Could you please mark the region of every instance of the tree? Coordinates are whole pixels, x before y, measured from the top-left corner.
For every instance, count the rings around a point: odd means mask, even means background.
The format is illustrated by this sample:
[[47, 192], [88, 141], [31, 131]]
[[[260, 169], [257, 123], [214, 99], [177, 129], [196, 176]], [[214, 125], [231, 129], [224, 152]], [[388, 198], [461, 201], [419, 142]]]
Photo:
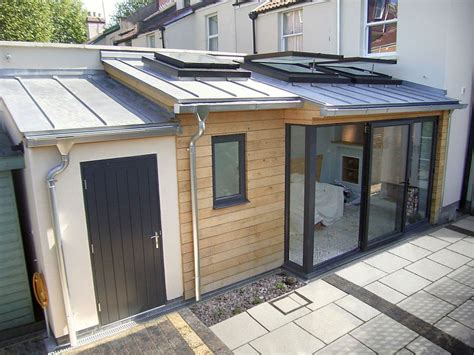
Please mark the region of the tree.
[[124, 18], [136, 12], [140, 9], [154, 2], [154, 0], [122, 0], [115, 5], [115, 10], [113, 15], [111, 16], [112, 24], [117, 24], [121, 18]]
[[52, 42], [67, 43], [82, 43], [87, 40], [86, 21], [87, 13], [83, 7], [83, 4], [81, 0], [53, 0], [51, 3], [51, 7], [53, 18], [53, 34], [51, 40]]
[[0, 40], [17, 41], [53, 42], [68, 43], [82, 43], [87, 39], [86, 30], [86, 14], [81, 0], [0, 0]]
[[47, 42], [51, 39], [53, 32], [53, 25], [51, 19], [51, 9], [47, 0], [0, 0], [0, 40], [17, 41], [30, 41]]

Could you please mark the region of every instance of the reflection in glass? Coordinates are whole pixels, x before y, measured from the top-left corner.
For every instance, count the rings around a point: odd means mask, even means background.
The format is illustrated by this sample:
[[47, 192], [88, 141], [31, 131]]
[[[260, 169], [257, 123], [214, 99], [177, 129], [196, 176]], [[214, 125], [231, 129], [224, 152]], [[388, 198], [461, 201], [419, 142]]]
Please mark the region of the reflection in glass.
[[376, 127], [373, 131], [371, 153], [372, 153], [369, 189], [369, 210], [368, 237], [369, 241], [379, 237], [399, 232], [401, 228], [402, 205], [405, 187], [405, 178], [409, 125], [398, 125], [400, 126]]
[[215, 143], [214, 149], [215, 159], [215, 197], [220, 198], [240, 194], [240, 180], [239, 141], [230, 141], [228, 142]]
[[413, 224], [428, 217], [428, 193], [431, 164], [433, 140], [434, 122], [420, 122], [413, 125], [411, 141], [412, 141], [412, 149], [409, 164], [410, 165], [409, 182], [407, 193], [407, 201], [406, 224]]
[[368, 28], [369, 47], [368, 49], [369, 53], [375, 53], [396, 52], [397, 23], [388, 24], [374, 25]]
[[289, 219], [289, 260], [299, 265], [303, 266], [303, 246], [304, 224], [304, 210], [305, 156], [305, 126], [290, 126], [290, 155], [289, 159], [290, 165], [290, 181], [289, 198], [290, 202]]
[[315, 199], [314, 242], [313, 264], [318, 264], [337, 256], [358, 248], [361, 192], [361, 182], [364, 134], [363, 125], [341, 125], [317, 128]]

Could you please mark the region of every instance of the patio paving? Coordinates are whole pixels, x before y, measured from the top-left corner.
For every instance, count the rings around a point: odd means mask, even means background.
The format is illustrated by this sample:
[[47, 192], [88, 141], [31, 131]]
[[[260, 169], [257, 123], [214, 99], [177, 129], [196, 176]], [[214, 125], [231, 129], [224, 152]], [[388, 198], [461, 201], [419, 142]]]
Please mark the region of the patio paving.
[[[248, 327], [256, 327], [261, 334], [253, 332], [250, 340], [237, 342], [221, 337], [222, 341], [236, 354], [335, 354], [339, 353], [364, 354], [474, 354], [474, 218], [466, 218], [450, 226], [417, 236], [362, 259], [277, 299], [257, 306], [239, 315], [211, 327], [219, 338], [223, 328], [227, 334], [248, 333]], [[247, 321], [236, 322], [234, 318]]]

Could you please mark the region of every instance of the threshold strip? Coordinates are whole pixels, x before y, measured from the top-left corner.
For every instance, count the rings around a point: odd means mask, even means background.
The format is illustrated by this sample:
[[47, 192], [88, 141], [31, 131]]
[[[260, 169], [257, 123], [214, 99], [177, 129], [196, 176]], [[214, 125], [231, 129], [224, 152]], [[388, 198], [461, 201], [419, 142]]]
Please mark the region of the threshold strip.
[[194, 331], [182, 317], [179, 313], [175, 312], [167, 315], [167, 318], [176, 329], [192, 350], [196, 354], [203, 354], [210, 355], [214, 354], [198, 335]]
[[470, 230], [462, 228], [457, 226], [451, 225], [447, 226], [444, 228], [463, 234], [473, 237], [474, 236], [474, 232]]
[[453, 354], [467, 354], [472, 355], [474, 349], [445, 332], [395, 305], [365, 289], [335, 274], [333, 274], [323, 278], [324, 281], [341, 290], [355, 297], [365, 303], [369, 305], [401, 324], [429, 340], [433, 343]]

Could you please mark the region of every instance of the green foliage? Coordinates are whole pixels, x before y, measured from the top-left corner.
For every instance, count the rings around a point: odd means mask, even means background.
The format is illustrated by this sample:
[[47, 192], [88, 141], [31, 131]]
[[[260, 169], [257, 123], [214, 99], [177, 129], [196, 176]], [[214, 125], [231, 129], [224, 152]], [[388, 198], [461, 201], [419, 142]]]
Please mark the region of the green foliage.
[[150, 4], [154, 2], [154, 0], [122, 0], [116, 4], [114, 13], [111, 17], [112, 21], [112, 25], [119, 23], [119, 20], [128, 16], [136, 12], [143, 7]]
[[46, 42], [50, 41], [53, 33], [52, 14], [48, 0], [0, 0], [0, 40], [17, 41], [33, 41]]
[[81, 0], [0, 0], [0, 40], [17, 41], [53, 42], [70, 43], [82, 43], [87, 39], [86, 32], [86, 14]]
[[82, 43], [87, 40], [86, 25], [86, 21], [87, 13], [83, 7], [83, 4], [81, 0], [54, 0], [50, 2], [53, 15], [53, 29], [54, 27], [53, 35], [51, 39], [52, 42], [67, 43]]

